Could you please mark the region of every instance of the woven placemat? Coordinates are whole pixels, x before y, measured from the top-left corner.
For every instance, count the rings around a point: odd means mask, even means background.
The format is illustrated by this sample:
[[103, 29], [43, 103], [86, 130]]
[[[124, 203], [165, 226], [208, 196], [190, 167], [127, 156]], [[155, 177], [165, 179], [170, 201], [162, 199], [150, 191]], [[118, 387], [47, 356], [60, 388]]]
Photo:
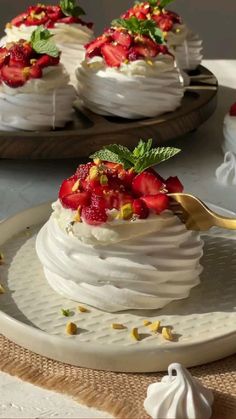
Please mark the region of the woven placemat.
[[[58, 362], [41, 356], [27, 350], [17, 345], [0, 335], [0, 370], [1, 370], [38, 386], [71, 396], [77, 401], [90, 407], [96, 408], [105, 411], [118, 418], [140, 418], [145, 419], [149, 417], [143, 408], [143, 403], [146, 396], [146, 392], [148, 385], [161, 379], [163, 375], [162, 373], [134, 374], [106, 372], [76, 367]], [[191, 373], [201, 381], [206, 386], [214, 391], [215, 399], [213, 409], [213, 419], [236, 419], [236, 355], [210, 364], [190, 369]]]

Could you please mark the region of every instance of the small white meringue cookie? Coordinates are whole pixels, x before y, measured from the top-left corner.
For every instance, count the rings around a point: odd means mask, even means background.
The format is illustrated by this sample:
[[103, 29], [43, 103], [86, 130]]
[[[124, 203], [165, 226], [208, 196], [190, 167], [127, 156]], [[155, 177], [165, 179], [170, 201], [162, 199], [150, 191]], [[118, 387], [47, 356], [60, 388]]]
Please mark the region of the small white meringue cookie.
[[163, 377], [162, 381], [149, 385], [147, 392], [147, 397], [144, 402], [144, 407], [148, 414], [154, 419], [209, 419], [212, 414], [213, 393], [202, 385], [198, 380], [192, 377], [188, 370], [178, 363], [174, 363], [169, 366], [168, 371], [168, 375]]
[[230, 151], [225, 152], [224, 161], [216, 170], [216, 177], [219, 183], [220, 183], [225, 186], [236, 185], [236, 155], [232, 152]]

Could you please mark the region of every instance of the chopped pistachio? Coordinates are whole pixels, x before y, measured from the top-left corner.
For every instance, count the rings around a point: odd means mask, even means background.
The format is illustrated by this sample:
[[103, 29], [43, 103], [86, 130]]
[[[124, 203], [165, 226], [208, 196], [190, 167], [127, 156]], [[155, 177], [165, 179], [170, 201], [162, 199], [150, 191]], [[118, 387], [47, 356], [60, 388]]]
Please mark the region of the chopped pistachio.
[[67, 334], [71, 335], [75, 335], [76, 334], [78, 329], [75, 323], [69, 322], [68, 324], [67, 322], [66, 329]]
[[163, 327], [162, 330], [162, 335], [165, 340], [173, 341], [174, 337], [173, 339], [173, 335], [170, 328], [166, 327]]
[[101, 175], [100, 180], [100, 184], [103, 185], [107, 185], [108, 183], [108, 179], [106, 175]]
[[68, 317], [72, 314], [71, 313], [70, 309], [63, 309], [62, 307], [61, 311], [62, 315], [66, 317]]
[[80, 179], [78, 179], [75, 183], [72, 188], [72, 192], [75, 192], [79, 189], [80, 185]]
[[151, 66], [155, 65], [154, 64], [152, 60], [146, 60], [146, 63]]
[[160, 321], [156, 321], [152, 323], [149, 325], [149, 328], [152, 332], [157, 333], [160, 328], [160, 323], [161, 325]]
[[93, 160], [96, 166], [100, 166], [101, 162], [102, 163], [100, 159], [98, 158], [97, 158]]
[[144, 326], [148, 326], [152, 324], [153, 323], [147, 320], [143, 320], [143, 324]]
[[127, 329], [125, 328], [127, 327], [122, 324], [117, 323], [113, 323], [111, 326], [113, 329], [118, 330]]
[[82, 306], [78, 306], [78, 311], [82, 312], [83, 313], [88, 313], [89, 311], [86, 307]]
[[133, 328], [131, 331], [131, 337], [137, 341], [141, 340], [140, 339], [140, 336], [138, 330], [138, 328]]
[[0, 284], [0, 295], [5, 293], [5, 291], [4, 287]]
[[127, 220], [131, 218], [133, 214], [132, 204], [130, 203], [128, 203], [122, 206], [120, 211], [121, 217], [122, 219]]
[[78, 208], [78, 209], [75, 215], [74, 220], [76, 222], [80, 222], [78, 223], [82, 222], [81, 215], [81, 208]]
[[89, 178], [90, 180], [94, 180], [98, 178], [99, 174], [99, 170], [97, 166], [93, 166], [93, 168], [92, 166], [89, 172]]

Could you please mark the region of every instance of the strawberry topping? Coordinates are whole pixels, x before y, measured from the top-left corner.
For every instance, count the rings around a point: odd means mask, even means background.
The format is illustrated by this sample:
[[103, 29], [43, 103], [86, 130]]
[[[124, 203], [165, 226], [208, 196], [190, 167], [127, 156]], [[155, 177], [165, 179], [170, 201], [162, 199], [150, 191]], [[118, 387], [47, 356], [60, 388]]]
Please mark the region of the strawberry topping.
[[[120, 145], [115, 145], [105, 146], [103, 150], [96, 152], [92, 157], [93, 161], [86, 164], [81, 164], [76, 170], [75, 175], [63, 181], [59, 191], [59, 199], [63, 207], [79, 212], [79, 216], [75, 215], [76, 222], [84, 222], [94, 226], [99, 225], [108, 221], [117, 220], [134, 221], [137, 219], [146, 219], [152, 213], [159, 214], [168, 209], [169, 209], [169, 201], [168, 192], [182, 192], [183, 186], [177, 177], [169, 177], [166, 182], [152, 167], [156, 162], [163, 161], [177, 154], [180, 150], [169, 147], [160, 147], [152, 150], [152, 140], [150, 139], [145, 143], [142, 139], [132, 152], [127, 147]], [[111, 162], [104, 159], [111, 156]], [[121, 161], [125, 161], [124, 165]]]
[[[90, 28], [94, 25], [92, 23], [88, 23], [84, 21], [80, 18], [80, 15], [84, 14], [83, 10], [78, 6], [77, 6], [75, 0], [70, 0], [69, 4], [65, 2], [64, 6], [65, 8], [63, 9], [62, 5], [48, 5], [40, 4], [33, 6], [29, 6], [26, 12], [22, 13], [14, 18], [10, 23], [10, 25], [18, 27], [23, 24], [27, 26], [38, 26], [43, 25], [48, 28], [54, 28], [56, 23], [73, 24], [80, 24], [89, 28]], [[65, 10], [66, 8], [68, 5], [68, 10]], [[73, 11], [71, 8], [73, 5]]]
[[136, 196], [149, 195], [154, 195], [158, 193], [162, 190], [164, 186], [162, 182], [153, 174], [145, 171], [135, 177], [132, 183], [132, 188], [133, 192]]
[[118, 67], [126, 60], [128, 55], [128, 51], [123, 47], [119, 45], [106, 44], [102, 46], [101, 51], [102, 54], [108, 66], [113, 67]]
[[182, 193], [184, 189], [183, 185], [182, 184], [178, 178], [179, 177], [170, 177], [165, 181], [166, 189], [167, 189], [169, 193]]
[[51, 56], [47, 54], [36, 52], [33, 48], [33, 43], [30, 41], [20, 40], [17, 42], [8, 44], [4, 47], [0, 48], [0, 82], [3, 82], [12, 88], [22, 87], [29, 79], [39, 79], [43, 77], [43, 69], [50, 66], [58, 65], [60, 61], [60, 54], [58, 50], [58, 57]]
[[161, 214], [161, 213], [169, 208], [169, 199], [167, 195], [162, 193], [158, 193], [160, 194], [152, 195], [147, 195], [140, 198], [146, 205], [149, 209], [154, 211], [157, 214]]
[[87, 224], [94, 225], [99, 225], [104, 223], [107, 221], [108, 217], [105, 210], [102, 209], [94, 206], [87, 206], [82, 209], [82, 218], [84, 219]]

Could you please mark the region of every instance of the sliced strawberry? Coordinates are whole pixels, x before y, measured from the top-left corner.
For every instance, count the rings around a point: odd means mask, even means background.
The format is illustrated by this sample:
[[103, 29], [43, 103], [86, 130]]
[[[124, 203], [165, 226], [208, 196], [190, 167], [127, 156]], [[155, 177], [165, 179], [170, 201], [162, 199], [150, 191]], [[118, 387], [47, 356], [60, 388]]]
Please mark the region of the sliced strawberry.
[[166, 189], [167, 189], [169, 193], [182, 193], [184, 189], [183, 185], [180, 181], [178, 177], [170, 177], [166, 180], [165, 185], [166, 183]]
[[22, 24], [26, 22], [25, 21], [28, 15], [28, 13], [24, 12], [26, 13], [23, 13], [17, 16], [13, 19], [12, 18], [11, 24], [14, 26], [18, 27]]
[[61, 9], [60, 6], [47, 6], [47, 15], [49, 19], [55, 22], [57, 21], [61, 18], [63, 18], [63, 14]]
[[128, 53], [128, 60], [130, 61], [134, 61], [138, 60], [143, 57], [144, 57], [143, 52], [144, 51], [141, 51], [135, 47], [134, 47], [130, 48], [130, 49]]
[[88, 177], [90, 169], [94, 166], [94, 163], [90, 163], [84, 164], [79, 165], [77, 169], [75, 174], [78, 179], [84, 180]]
[[65, 16], [67, 17], [63, 17], [57, 20], [59, 21], [56, 22], [60, 23], [69, 24], [77, 23], [78, 19], [76, 17], [70, 16]]
[[154, 57], [159, 53], [160, 49], [159, 50], [159, 45], [154, 42], [150, 39], [146, 37], [141, 41], [142, 40], [137, 40], [137, 42], [133, 48], [133, 53], [135, 53], [140, 56], [145, 57]]
[[141, 219], [145, 219], [147, 218], [149, 214], [149, 210], [147, 206], [143, 200], [139, 199], [135, 199], [133, 202], [133, 211], [134, 215], [136, 215]]
[[145, 171], [135, 177], [132, 183], [132, 189], [134, 193], [138, 196], [147, 195], [154, 195], [160, 192], [160, 191], [163, 187], [163, 183], [154, 175], [151, 173]]
[[64, 196], [61, 200], [63, 207], [74, 210], [76, 210], [80, 207], [88, 206], [90, 203], [90, 193], [88, 192], [77, 192], [69, 195]]
[[91, 199], [91, 204], [92, 206], [100, 209], [101, 210], [105, 210], [107, 208], [107, 204], [103, 194], [100, 196], [93, 193], [92, 192]]
[[234, 116], [235, 118], [236, 114], [236, 101], [231, 107], [229, 112], [230, 114], [230, 116]]
[[103, 45], [101, 49], [102, 55], [106, 62], [108, 66], [113, 67], [118, 67], [127, 59], [128, 53], [127, 49], [119, 45], [105, 44], [107, 45]]
[[108, 37], [110, 36], [105, 36], [103, 35], [97, 38], [93, 41], [85, 45], [86, 51], [86, 56], [87, 58], [91, 58], [95, 56], [101, 56], [101, 47], [109, 42], [111, 38]]
[[151, 11], [151, 7], [149, 2], [145, 2], [138, 4], [134, 6], [135, 13], [137, 11], [138, 11], [142, 13], [142, 14], [146, 16]]
[[157, 176], [157, 179], [161, 181], [164, 187], [165, 182], [164, 178], [159, 174], [157, 173], [155, 169], [151, 168], [149, 168], [145, 170], [147, 171], [145, 172], [152, 173], [156, 178]]
[[123, 165], [118, 163], [106, 162], [104, 162], [105, 165], [109, 170], [114, 171], [119, 173], [120, 172], [123, 170]]
[[115, 41], [120, 45], [125, 47], [125, 48], [129, 49], [132, 42], [132, 38], [130, 34], [127, 32], [119, 30], [115, 30], [112, 36], [114, 40]]
[[106, 222], [108, 217], [107, 216], [106, 211], [100, 208], [97, 208], [93, 206], [87, 206], [82, 209], [82, 217], [87, 224], [92, 225], [100, 225]]
[[142, 20], [146, 20], [146, 14], [142, 13], [141, 11], [137, 10], [136, 12], [135, 10], [135, 16], [138, 18], [136, 19]]
[[7, 64], [9, 60], [9, 51], [5, 48], [0, 48], [0, 68], [5, 64]]
[[24, 70], [24, 68], [10, 67], [8, 65], [4, 65], [1, 69], [0, 72], [1, 78], [4, 83], [13, 88], [17, 88], [18, 87], [23, 86], [28, 79], [28, 75]]
[[72, 189], [75, 183], [78, 179], [79, 178], [75, 175], [63, 181], [63, 182], [59, 190], [59, 199], [61, 200], [64, 196], [72, 194]]
[[160, 214], [161, 213], [169, 208], [169, 199], [167, 195], [166, 194], [158, 193], [160, 194], [152, 195], [147, 195], [140, 198], [140, 199], [144, 201], [147, 207], [151, 210], [155, 211], [156, 214]]
[[130, 171], [122, 170], [118, 175], [119, 179], [121, 179], [122, 183], [126, 189], [130, 189], [132, 188], [132, 184], [134, 177], [135, 179], [136, 173], [134, 171]]
[[60, 56], [58, 57], [53, 57], [46, 54], [42, 55], [37, 61], [37, 65], [41, 68], [44, 68], [50, 66], [54, 66], [58, 64], [59, 64], [60, 60]]
[[168, 32], [172, 30], [174, 23], [172, 19], [167, 17], [163, 17], [163, 18], [159, 20], [158, 25], [161, 30], [165, 32]]
[[9, 53], [10, 55], [9, 66], [13, 67], [17, 67], [22, 68], [29, 66], [30, 62], [29, 60], [29, 56], [25, 54], [23, 45], [16, 43], [10, 48]]
[[42, 69], [36, 64], [29, 68], [29, 76], [31, 79], [35, 79], [42, 78], [43, 74]]

